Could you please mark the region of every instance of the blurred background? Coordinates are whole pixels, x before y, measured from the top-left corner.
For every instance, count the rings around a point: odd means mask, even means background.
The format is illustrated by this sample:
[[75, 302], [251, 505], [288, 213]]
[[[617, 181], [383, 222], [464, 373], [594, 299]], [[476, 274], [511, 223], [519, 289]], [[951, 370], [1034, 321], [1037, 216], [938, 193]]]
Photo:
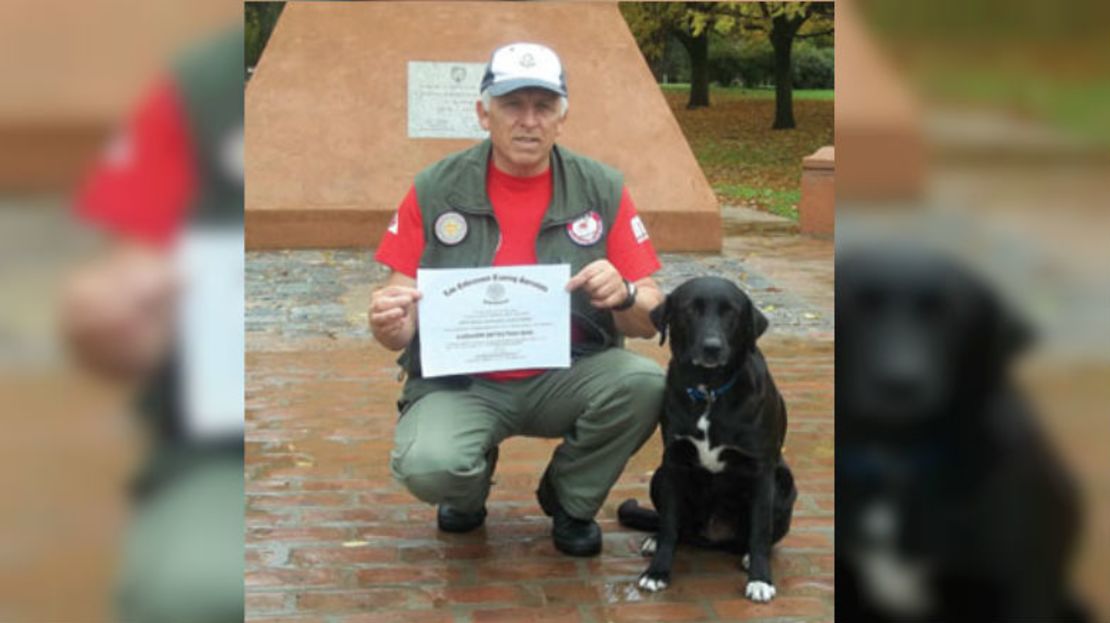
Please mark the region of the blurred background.
[[1110, 431], [1106, 410], [1110, 394], [1110, 250], [1105, 242], [1110, 229], [1110, 115], [1110, 40], [1104, 32], [1110, 6], [1102, 2], [995, 1], [907, 3], [890, 0], [837, 2], [837, 248], [883, 240], [903, 240], [942, 251], [987, 276], [1009, 304], [1034, 325], [1039, 341], [1015, 370], [1061, 458], [1078, 480], [1086, 510], [1074, 581], [1083, 597], [1095, 607], [1095, 620], [1110, 619], [1110, 596], [1105, 589], [1110, 571], [1110, 454], [1104, 450]]
[[[14, 0], [0, 5], [0, 315], [0, 497], [0, 621], [83, 621], [112, 620], [126, 526], [133, 511], [131, 486], [148, 453], [149, 439], [137, 426], [133, 407], [137, 381], [108, 381], [71, 361], [60, 331], [63, 286], [74, 271], [101, 259], [114, 242], [112, 234], [75, 215], [75, 195], [111, 153], [112, 138], [124, 135], [145, 98], [171, 71], [171, 60], [191, 45], [242, 21], [241, 5], [224, 0], [176, 1], [115, 0], [84, 3]], [[152, 195], [135, 188], [136, 204]]]

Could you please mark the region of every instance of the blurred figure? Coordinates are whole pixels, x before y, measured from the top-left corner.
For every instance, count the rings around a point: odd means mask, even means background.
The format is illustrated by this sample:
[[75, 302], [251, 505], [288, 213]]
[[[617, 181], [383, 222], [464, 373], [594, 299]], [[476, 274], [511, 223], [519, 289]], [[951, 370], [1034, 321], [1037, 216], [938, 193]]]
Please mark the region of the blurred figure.
[[837, 620], [1078, 620], [1110, 617], [1110, 487], [1110, 456], [1104, 451], [1110, 424], [1105, 416], [1110, 374], [1110, 252], [1104, 242], [1110, 215], [1104, 208], [1108, 190], [1110, 45], [1103, 28], [1110, 4], [1091, 2], [1059, 3], [990, 0], [907, 3], [890, 0], [838, 0], [837, 15]]
[[1010, 366], [1029, 341], [1029, 332], [984, 281], [943, 255], [905, 246], [845, 247], [837, 252], [836, 312], [837, 506], [836, 577], [838, 618], [847, 621], [1082, 621], [1087, 619], [1068, 591], [1068, 576], [1080, 532], [1080, 512], [1076, 490], [1023, 398], [1010, 381]]
[[[134, 515], [125, 546], [118, 595], [118, 619], [129, 622], [227, 622], [243, 620], [243, 552], [242, 337], [235, 338], [234, 327], [242, 328], [242, 296], [234, 301], [235, 283], [242, 283], [243, 173], [243, 31], [239, 26], [188, 50], [144, 98], [120, 135], [112, 141], [77, 197], [77, 214], [106, 233], [109, 240], [101, 255], [75, 272], [67, 284], [62, 313], [63, 332], [75, 357], [93, 371], [123, 383], [142, 385], [137, 407], [151, 436], [149, 459], [134, 483]], [[232, 300], [219, 301], [220, 291]]]

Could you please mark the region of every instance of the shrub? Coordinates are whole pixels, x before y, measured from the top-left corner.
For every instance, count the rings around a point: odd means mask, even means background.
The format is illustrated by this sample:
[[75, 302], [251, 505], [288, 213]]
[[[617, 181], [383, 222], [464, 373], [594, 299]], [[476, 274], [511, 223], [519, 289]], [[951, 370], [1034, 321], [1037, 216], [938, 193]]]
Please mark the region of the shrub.
[[753, 41], [738, 41], [721, 37], [711, 37], [709, 52], [710, 79], [722, 86], [741, 85], [747, 87], [765, 86], [773, 83], [773, 54], [770, 44], [764, 39]]
[[806, 41], [795, 43], [792, 55], [793, 67], [794, 87], [801, 89], [831, 89], [834, 85], [834, 51], [832, 47], [819, 48]]

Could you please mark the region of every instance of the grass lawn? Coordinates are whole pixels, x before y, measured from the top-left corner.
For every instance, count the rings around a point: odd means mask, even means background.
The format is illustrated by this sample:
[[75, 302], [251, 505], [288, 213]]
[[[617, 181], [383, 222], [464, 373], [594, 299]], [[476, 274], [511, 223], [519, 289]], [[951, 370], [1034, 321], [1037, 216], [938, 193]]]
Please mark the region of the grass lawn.
[[773, 90], [712, 87], [710, 95], [711, 107], [687, 111], [688, 87], [661, 84], [665, 96], [711, 186], [722, 204], [745, 205], [795, 219], [800, 198], [801, 160], [818, 148], [833, 143], [833, 91], [795, 91], [794, 110], [797, 128], [790, 130], [771, 130], [774, 114]]
[[[711, 102], [715, 96], [732, 97], [741, 97], [761, 99], [774, 99], [775, 92], [772, 87], [751, 88], [729, 87], [721, 87], [715, 84], [711, 84]], [[832, 101], [834, 97], [834, 89], [794, 89], [794, 100], [817, 100]], [[666, 92], [675, 91], [688, 94], [689, 83], [670, 83], [658, 85]]]

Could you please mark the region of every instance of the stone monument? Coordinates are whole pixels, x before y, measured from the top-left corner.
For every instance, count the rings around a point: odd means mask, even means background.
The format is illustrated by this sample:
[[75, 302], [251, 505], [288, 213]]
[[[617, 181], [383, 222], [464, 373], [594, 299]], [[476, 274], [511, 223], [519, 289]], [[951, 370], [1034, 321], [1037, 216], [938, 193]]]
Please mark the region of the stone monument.
[[718, 203], [615, 4], [425, 2], [403, 3], [320, 3], [287, 3], [245, 94], [247, 248], [374, 247], [419, 170], [449, 153], [463, 149], [483, 137], [474, 112], [482, 71], [493, 48], [516, 41], [536, 41], [557, 50], [566, 68], [570, 98], [569, 116], [560, 144], [620, 169], [658, 250], [718, 251], [722, 242]]

